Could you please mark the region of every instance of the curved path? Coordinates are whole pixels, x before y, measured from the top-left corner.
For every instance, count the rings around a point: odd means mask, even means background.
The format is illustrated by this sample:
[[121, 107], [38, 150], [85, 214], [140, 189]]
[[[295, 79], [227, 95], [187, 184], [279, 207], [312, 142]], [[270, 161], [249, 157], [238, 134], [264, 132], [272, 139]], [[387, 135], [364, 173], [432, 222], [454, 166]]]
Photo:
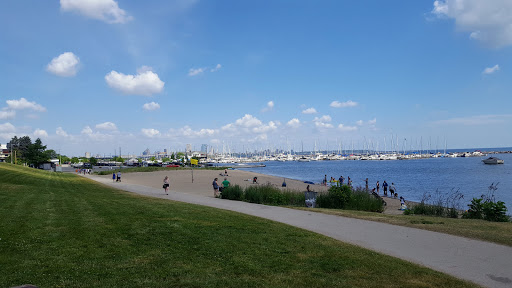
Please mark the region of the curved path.
[[512, 287], [512, 247], [429, 231], [363, 220], [292, 209], [219, 199], [176, 192], [170, 192], [168, 196], [163, 194], [161, 189], [138, 185], [122, 183], [112, 183], [109, 179], [88, 175], [86, 177], [101, 183], [123, 190], [148, 196], [195, 204], [233, 211], [268, 219], [312, 231], [335, 239], [399, 258], [428, 267], [435, 270], [488, 287]]

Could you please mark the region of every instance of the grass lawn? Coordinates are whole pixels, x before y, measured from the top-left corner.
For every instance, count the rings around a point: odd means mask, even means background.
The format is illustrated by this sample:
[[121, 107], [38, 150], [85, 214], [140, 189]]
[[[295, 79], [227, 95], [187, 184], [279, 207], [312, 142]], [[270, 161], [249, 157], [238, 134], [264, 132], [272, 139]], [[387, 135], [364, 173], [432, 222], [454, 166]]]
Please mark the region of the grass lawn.
[[348, 217], [385, 223], [433, 231], [464, 237], [491, 242], [508, 246], [512, 246], [512, 222], [491, 222], [483, 220], [471, 219], [458, 219], [419, 215], [393, 215], [378, 213], [360, 211], [356, 211], [333, 209], [290, 207], [292, 208]]
[[341, 242], [310, 232], [282, 224], [233, 212], [200, 206], [138, 196], [110, 188], [72, 174], [52, 173], [0, 163], [0, 288], [29, 283], [42, 287], [391, 287], [476, 287], [471, 284], [417, 265]]

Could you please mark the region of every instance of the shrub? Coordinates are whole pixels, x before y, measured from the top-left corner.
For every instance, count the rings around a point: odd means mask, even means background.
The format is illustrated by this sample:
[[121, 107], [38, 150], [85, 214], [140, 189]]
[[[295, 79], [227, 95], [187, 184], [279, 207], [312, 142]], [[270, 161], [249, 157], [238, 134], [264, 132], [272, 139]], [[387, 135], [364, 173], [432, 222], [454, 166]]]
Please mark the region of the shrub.
[[225, 187], [221, 193], [221, 197], [222, 199], [237, 200], [239, 201], [242, 200], [243, 193], [243, 189], [241, 186], [237, 185], [233, 185], [226, 188]]
[[468, 204], [469, 209], [463, 214], [463, 218], [470, 219], [483, 219], [488, 221], [501, 222], [506, 222], [510, 221], [510, 217], [506, 215], [507, 209], [504, 202], [495, 200], [494, 193], [497, 189], [498, 182], [496, 185], [493, 182], [489, 187], [487, 195], [482, 195], [481, 198], [473, 198], [470, 204]]
[[359, 188], [352, 191], [349, 201], [345, 204], [345, 209], [352, 210], [358, 210], [374, 212], [384, 212], [384, 207], [382, 199], [377, 198], [371, 194], [367, 193], [364, 189]]
[[343, 209], [348, 201], [349, 201], [352, 193], [351, 189], [347, 184], [342, 186], [334, 186], [330, 187], [327, 193], [318, 195], [316, 202], [319, 207], [326, 208]]

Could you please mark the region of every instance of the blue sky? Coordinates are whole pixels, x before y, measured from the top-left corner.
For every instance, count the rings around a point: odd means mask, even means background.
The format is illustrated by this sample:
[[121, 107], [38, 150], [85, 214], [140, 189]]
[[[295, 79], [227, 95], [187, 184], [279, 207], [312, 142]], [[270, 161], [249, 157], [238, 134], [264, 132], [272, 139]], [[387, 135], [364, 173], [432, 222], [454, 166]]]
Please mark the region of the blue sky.
[[238, 151], [272, 148], [301, 150], [301, 142], [306, 150], [318, 149], [359, 148], [365, 146], [391, 149], [391, 144], [415, 148], [444, 148], [445, 141], [449, 148], [496, 147], [512, 147], [511, 79], [512, 72], [512, 2], [507, 0], [383, 1], [201, 1], [186, 0], [162, 1], [84, 0], [34, 1], [0, 1], [0, 143], [4, 144], [15, 135], [41, 139], [48, 147], [67, 155], [112, 154], [121, 147], [124, 153], [139, 154], [148, 147], [152, 151], [183, 151], [188, 143], [199, 151], [201, 144]]

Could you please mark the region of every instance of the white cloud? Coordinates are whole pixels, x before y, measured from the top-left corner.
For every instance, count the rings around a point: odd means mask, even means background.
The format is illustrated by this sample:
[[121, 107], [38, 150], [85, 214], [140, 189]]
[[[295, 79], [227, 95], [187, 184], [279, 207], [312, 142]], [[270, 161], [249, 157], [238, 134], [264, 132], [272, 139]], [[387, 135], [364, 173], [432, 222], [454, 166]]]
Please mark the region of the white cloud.
[[358, 126], [362, 126], [364, 122], [362, 121], [364, 120], [360, 120], [356, 121], [356, 123]]
[[332, 118], [328, 115], [324, 115], [321, 117], [315, 117], [313, 121], [314, 122], [316, 127], [319, 128], [333, 128], [333, 126], [330, 122], [332, 121]]
[[330, 105], [330, 107], [338, 108], [353, 107], [357, 106], [358, 104], [358, 103], [351, 100], [349, 100], [345, 102], [333, 101]]
[[342, 124], [339, 124], [338, 127], [339, 130], [342, 131], [350, 132], [351, 131], [356, 131], [358, 128], [355, 126], [346, 126]]
[[466, 31], [470, 33], [470, 38], [480, 41], [485, 44], [497, 48], [512, 45], [512, 1], [508, 0], [495, 0], [491, 1], [473, 0], [439, 0], [434, 2], [432, 13], [441, 18], [450, 18], [455, 20], [455, 24], [458, 30], [462, 31]]
[[198, 137], [210, 137], [215, 135], [218, 131], [214, 129], [206, 129], [194, 130], [190, 127], [188, 126], [184, 126], [184, 127], [178, 130], [177, 132], [172, 129], [169, 131], [173, 134], [180, 136], [193, 138]]
[[40, 129], [36, 129], [33, 134], [34, 134], [35, 137], [39, 138], [43, 138], [48, 137], [48, 133], [44, 130]]
[[203, 73], [206, 69], [207, 68], [198, 68], [196, 69], [193, 68], [189, 69], [188, 77], [189, 76], [196, 76]]
[[160, 109], [160, 105], [158, 103], [154, 102], [149, 102], [151, 103], [145, 103], [143, 106], [143, 110], [148, 111], [152, 111]]
[[210, 72], [215, 72], [221, 69], [222, 67], [222, 65], [221, 64], [217, 64], [215, 67], [210, 70]]
[[0, 132], [4, 132], [2, 133], [9, 132], [14, 132], [16, 131], [15, 126], [8, 122], [7, 123], [1, 124], [0, 125]]
[[274, 102], [273, 101], [269, 101], [269, 103], [268, 101], [266, 107], [262, 109], [262, 112], [266, 112], [272, 110], [274, 106]]
[[102, 130], [112, 131], [117, 130], [117, 128], [115, 124], [111, 122], [103, 122], [105, 123], [98, 124], [94, 127], [97, 129]]
[[26, 98], [22, 98], [19, 100], [7, 100], [6, 102], [9, 108], [15, 110], [19, 110], [28, 109], [41, 112], [45, 112], [46, 108], [35, 102], [30, 102], [25, 99]]
[[494, 65], [496, 66], [485, 68], [482, 73], [483, 74], [493, 74], [495, 72], [500, 70], [500, 69], [499, 65]]
[[236, 120], [235, 123], [238, 126], [247, 128], [256, 127], [262, 125], [262, 123], [260, 120], [253, 116], [249, 114], [245, 114], [242, 118]]
[[77, 72], [80, 61], [76, 55], [71, 52], [65, 52], [57, 57], [53, 58], [51, 62], [47, 66], [47, 71], [56, 75], [64, 77], [68, 77], [75, 76]]
[[81, 132], [82, 134], [89, 135], [93, 133], [92, 129], [88, 126], [87, 126], [83, 128]]
[[299, 119], [295, 118], [294, 118], [290, 120], [289, 120], [286, 125], [292, 128], [296, 128], [300, 127], [300, 123], [301, 124]]
[[154, 129], [150, 128], [152, 129], [143, 129], [145, 128], [141, 129], [142, 134], [146, 136], [146, 137], [150, 137], [151, 138], [156, 136], [160, 134], [160, 132], [158, 130]]
[[116, 1], [112, 0], [94, 0], [90, 1], [76, 0], [60, 0], [61, 10], [67, 12], [69, 11], [76, 12], [91, 18], [100, 20], [109, 23], [126, 23], [134, 18], [130, 16], [124, 10], [119, 7]]
[[266, 135], [262, 136], [262, 135], [267, 133], [276, 131], [280, 123], [278, 122], [270, 121], [266, 124], [260, 120], [249, 114], [245, 114], [242, 118], [238, 119], [233, 123], [227, 124], [220, 129], [229, 136], [242, 136], [246, 135], [254, 139], [255, 138], [267, 137]]
[[152, 71], [148, 70], [149, 66], [144, 66], [138, 69], [138, 75], [127, 75], [113, 71], [106, 75], [105, 79], [107, 83], [110, 87], [118, 90], [126, 94], [140, 95], [149, 96], [156, 93], [159, 93], [163, 90], [165, 83], [159, 79], [158, 75]]
[[373, 119], [368, 121], [368, 124], [371, 125], [375, 125], [377, 121], [377, 119], [375, 118]]
[[64, 131], [62, 127], [58, 127], [56, 130], [56, 135], [64, 137], [68, 137], [69, 136], [66, 131]]
[[302, 111], [303, 114], [316, 114], [317, 112], [315, 108], [311, 107], [312, 108], [308, 108]]
[[0, 111], [0, 120], [7, 119], [11, 119], [15, 117], [16, 113], [16, 111], [12, 110], [8, 110], [10, 111]]

